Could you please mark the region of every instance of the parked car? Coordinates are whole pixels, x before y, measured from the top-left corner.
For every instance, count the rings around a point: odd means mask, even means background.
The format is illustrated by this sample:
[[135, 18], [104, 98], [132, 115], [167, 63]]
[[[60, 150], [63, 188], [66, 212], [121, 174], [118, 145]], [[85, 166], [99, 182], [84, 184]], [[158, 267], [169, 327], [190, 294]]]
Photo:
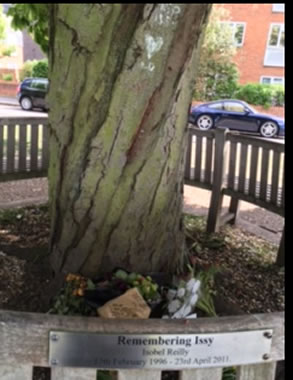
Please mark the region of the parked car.
[[200, 106], [191, 107], [189, 117], [189, 122], [193, 124], [202, 130], [208, 130], [215, 127], [226, 127], [233, 130], [248, 132], [259, 133], [262, 137], [271, 138], [275, 136], [284, 136], [285, 130], [284, 120], [275, 116], [266, 114], [259, 113], [245, 102], [236, 100], [220, 100], [198, 105]]
[[19, 103], [23, 110], [30, 110], [34, 108], [41, 108], [48, 111], [48, 106], [45, 99], [48, 91], [48, 79], [44, 78], [27, 78], [22, 81], [18, 87], [17, 92], [17, 96]]

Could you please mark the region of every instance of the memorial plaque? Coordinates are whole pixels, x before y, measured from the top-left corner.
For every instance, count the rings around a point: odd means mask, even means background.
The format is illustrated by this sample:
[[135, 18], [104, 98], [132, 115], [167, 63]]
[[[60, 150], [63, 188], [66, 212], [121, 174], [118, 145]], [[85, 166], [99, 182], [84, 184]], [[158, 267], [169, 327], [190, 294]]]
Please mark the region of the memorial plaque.
[[82, 333], [54, 331], [50, 332], [49, 357], [49, 363], [54, 366], [95, 368], [108, 369], [125, 369], [134, 368], [157, 369], [184, 369], [212, 367], [221, 367], [266, 362], [270, 360], [270, 352], [272, 336], [272, 330], [259, 330], [255, 331], [248, 331], [227, 333], [205, 334], [170, 334], [157, 335], [109, 334]]

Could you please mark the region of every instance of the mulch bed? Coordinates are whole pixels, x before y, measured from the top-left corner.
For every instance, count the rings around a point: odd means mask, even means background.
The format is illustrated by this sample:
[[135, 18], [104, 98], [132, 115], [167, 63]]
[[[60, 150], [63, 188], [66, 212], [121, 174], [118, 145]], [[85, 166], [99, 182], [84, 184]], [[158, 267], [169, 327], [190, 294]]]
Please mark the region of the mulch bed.
[[[191, 245], [190, 255], [191, 261], [195, 268], [204, 269], [212, 266], [218, 268], [218, 273], [216, 277], [216, 290], [218, 295], [217, 299], [223, 299], [231, 305], [235, 305], [235, 313], [264, 313], [284, 310], [284, 270], [273, 264], [277, 253], [277, 247], [259, 238], [233, 227], [224, 227], [219, 234], [208, 236], [204, 233], [205, 219], [201, 217], [187, 217], [186, 221], [187, 233]], [[46, 289], [52, 277], [48, 255], [48, 242], [50, 227], [49, 215], [47, 206], [29, 207], [22, 209], [0, 210], [0, 308], [36, 312], [47, 312], [43, 307], [48, 304], [40, 302], [46, 294]]]
[[[204, 231], [205, 227], [205, 219], [201, 217], [191, 217], [187, 216], [185, 221], [189, 247], [189, 262], [197, 270], [208, 269], [213, 267], [217, 269], [217, 274], [215, 278], [215, 305], [219, 315], [274, 312], [284, 310], [284, 269], [277, 267], [274, 263], [277, 253], [277, 247], [238, 228], [228, 226], [223, 228], [219, 234], [206, 235]], [[47, 288], [53, 277], [49, 264], [48, 245], [50, 226], [49, 215], [47, 206], [38, 206], [21, 209], [0, 210], [0, 309], [6, 309], [31, 312], [48, 312]], [[48, 370], [41, 369], [35, 371], [34, 380], [49, 380]], [[170, 374], [166, 378], [171, 379]], [[283, 379], [283, 375], [277, 378]]]

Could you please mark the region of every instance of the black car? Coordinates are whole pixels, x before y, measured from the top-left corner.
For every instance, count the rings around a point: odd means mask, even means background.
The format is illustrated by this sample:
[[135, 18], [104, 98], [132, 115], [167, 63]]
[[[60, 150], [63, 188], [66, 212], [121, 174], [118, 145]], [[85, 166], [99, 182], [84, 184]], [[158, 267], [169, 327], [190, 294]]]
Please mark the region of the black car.
[[20, 104], [23, 110], [30, 110], [34, 108], [40, 108], [48, 111], [48, 106], [45, 99], [48, 91], [48, 79], [44, 78], [27, 78], [22, 81], [18, 87], [17, 92], [17, 97]]
[[285, 136], [285, 129], [284, 120], [272, 115], [259, 113], [246, 103], [242, 101], [236, 100], [225, 99], [199, 105], [191, 108], [189, 116], [189, 122], [193, 124], [202, 130], [208, 130], [217, 127], [224, 127], [244, 132], [257, 133], [264, 137], [271, 138], [275, 136]]

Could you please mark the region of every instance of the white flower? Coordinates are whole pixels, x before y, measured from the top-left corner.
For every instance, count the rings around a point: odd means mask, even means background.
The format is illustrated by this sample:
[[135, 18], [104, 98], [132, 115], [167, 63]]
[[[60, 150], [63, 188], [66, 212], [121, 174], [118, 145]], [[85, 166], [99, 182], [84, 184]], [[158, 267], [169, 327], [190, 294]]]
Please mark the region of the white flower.
[[168, 306], [168, 310], [170, 314], [172, 314], [177, 311], [180, 307], [181, 306], [181, 302], [178, 300], [176, 299], [172, 301]]
[[172, 301], [175, 297], [177, 292], [175, 292], [177, 291], [173, 289], [169, 289], [167, 295], [167, 297], [168, 301]]
[[185, 315], [185, 309], [186, 305], [185, 304], [171, 317], [176, 319], [179, 318], [183, 318]]
[[196, 280], [193, 286], [192, 290], [192, 294], [193, 294], [197, 293], [200, 287], [200, 281], [198, 280]]
[[185, 289], [184, 288], [180, 288], [179, 290], [178, 288], [177, 295], [175, 295], [179, 298], [183, 298], [185, 294]]
[[192, 310], [190, 306], [185, 304], [172, 316], [172, 319], [176, 319], [183, 318], [187, 317], [188, 313], [189, 315], [191, 311]]
[[193, 278], [191, 279], [187, 282], [186, 287], [187, 291], [192, 292], [194, 286], [196, 282], [197, 281]]
[[198, 300], [198, 296], [199, 295], [196, 294], [192, 295], [192, 296], [189, 301], [189, 304], [192, 306], [190, 307], [194, 307], [196, 304]]

